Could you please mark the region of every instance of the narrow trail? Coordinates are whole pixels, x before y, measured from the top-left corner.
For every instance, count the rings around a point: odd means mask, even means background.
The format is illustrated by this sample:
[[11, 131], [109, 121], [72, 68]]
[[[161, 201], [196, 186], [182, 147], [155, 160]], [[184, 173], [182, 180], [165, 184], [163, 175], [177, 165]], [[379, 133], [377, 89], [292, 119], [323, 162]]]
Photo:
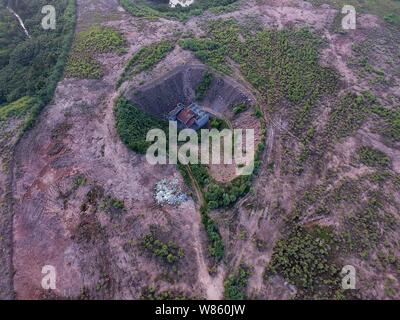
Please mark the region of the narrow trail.
[[[199, 270], [199, 280], [205, 289], [206, 295], [207, 300], [221, 300], [223, 297], [224, 287], [223, 283], [224, 279], [224, 269], [221, 264], [218, 268], [217, 276], [213, 278], [210, 276], [206, 262], [206, 258], [205, 258], [203, 253], [203, 249], [200, 238], [200, 232], [201, 218], [199, 213], [196, 217], [196, 223], [193, 224], [193, 235], [195, 240], [193, 245], [196, 252], [197, 263]], [[200, 187], [197, 182], [194, 178], [189, 166], [186, 166], [190, 179], [195, 190], [196, 196], [199, 202], [197, 206], [196, 211], [200, 212], [200, 208], [204, 203], [204, 197]]]
[[[251, 242], [254, 235], [258, 229], [257, 226], [259, 220], [264, 217], [268, 211], [268, 207], [261, 209], [253, 209], [248, 219], [244, 225], [251, 233], [249, 234], [248, 239], [240, 244], [239, 248], [236, 249], [238, 253], [233, 259], [232, 263], [235, 269], [239, 267], [240, 263], [241, 263], [245, 248], [251, 247]], [[269, 156], [272, 152], [275, 136], [275, 127], [271, 125], [266, 142], [267, 146], [266, 151], [266, 156], [265, 161], [268, 162]], [[243, 203], [248, 197], [244, 197], [239, 203], [239, 205]]]

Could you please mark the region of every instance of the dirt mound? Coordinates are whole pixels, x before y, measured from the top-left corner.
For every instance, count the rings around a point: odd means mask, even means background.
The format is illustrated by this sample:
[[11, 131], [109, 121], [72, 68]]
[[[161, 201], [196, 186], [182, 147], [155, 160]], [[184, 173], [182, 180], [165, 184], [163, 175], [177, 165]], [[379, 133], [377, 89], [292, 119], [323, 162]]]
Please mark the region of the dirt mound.
[[[126, 97], [141, 109], [148, 113], [159, 117], [163, 117], [179, 103], [190, 104], [196, 100], [196, 91], [208, 69], [204, 66], [198, 65], [187, 66], [179, 67], [168, 74], [155, 81], [150, 84], [140, 87], [136, 90], [128, 90]], [[238, 83], [228, 77], [224, 77], [214, 74], [213, 80], [206, 94], [204, 99], [201, 103], [204, 107], [209, 108], [218, 112], [223, 112], [240, 103], [252, 104], [253, 100], [245, 88]]]

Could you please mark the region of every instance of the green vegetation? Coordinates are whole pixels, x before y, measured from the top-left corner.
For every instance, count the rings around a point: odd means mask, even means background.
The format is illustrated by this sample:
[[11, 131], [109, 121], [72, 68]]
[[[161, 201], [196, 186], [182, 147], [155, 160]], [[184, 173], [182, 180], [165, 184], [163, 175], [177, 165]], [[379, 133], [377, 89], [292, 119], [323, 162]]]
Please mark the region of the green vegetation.
[[222, 131], [224, 129], [229, 129], [229, 126], [227, 122], [223, 119], [216, 118], [212, 118], [210, 121], [210, 125], [212, 129], [213, 128]]
[[[338, 78], [336, 72], [332, 69], [324, 67], [319, 64], [319, 51], [323, 43], [321, 39], [315, 36], [310, 30], [305, 28], [297, 30], [263, 30], [254, 32], [239, 24], [234, 20], [217, 20], [209, 23], [207, 36], [203, 38], [195, 38], [183, 39], [179, 43], [183, 49], [191, 50], [201, 61], [218, 71], [229, 74], [231, 72], [230, 59], [239, 64], [242, 73], [245, 77], [260, 93], [266, 104], [273, 110], [280, 108], [283, 103], [290, 103], [293, 111], [291, 115], [292, 129], [299, 137], [311, 123], [311, 116], [318, 99], [324, 95], [335, 92], [337, 88]], [[258, 112], [258, 116], [262, 116], [262, 112]]]
[[342, 97], [331, 113], [326, 128], [327, 136], [332, 140], [343, 138], [348, 136], [360, 128], [370, 113], [372, 104], [375, 102], [375, 97], [368, 92], [366, 92], [361, 95], [352, 94], [348, 94]]
[[169, 290], [165, 291], [161, 291], [157, 288], [150, 286], [151, 287], [147, 287], [142, 291], [141, 298], [141, 299], [146, 300], [187, 300], [189, 299], [186, 295], [179, 292], [171, 291]]
[[156, 118], [142, 111], [128, 101], [122, 98], [119, 98], [116, 103], [115, 111], [116, 117], [116, 123], [117, 131], [122, 140], [129, 148], [138, 153], [145, 154], [148, 148], [152, 143], [146, 141], [146, 136], [149, 130], [154, 129], [161, 129], [167, 132], [168, 128], [168, 124], [167, 122]]
[[74, 187], [76, 188], [86, 185], [87, 181], [87, 179], [84, 175], [78, 174], [78, 175], [74, 177]]
[[177, 262], [184, 257], [184, 251], [171, 241], [166, 242], [166, 243], [158, 239], [154, 231], [153, 231], [142, 238], [141, 244], [143, 248], [151, 252], [154, 256], [159, 257], [165, 262], [169, 264], [173, 264]]
[[211, 73], [207, 72], [206, 72], [202, 80], [196, 89], [196, 99], [199, 101], [203, 101], [208, 90], [211, 86], [213, 80], [213, 76]]
[[375, 106], [372, 110], [372, 112], [380, 116], [382, 120], [382, 126], [380, 126], [380, 130], [384, 136], [388, 137], [395, 141], [400, 141], [400, 110], [393, 110], [379, 106]]
[[117, 86], [118, 87], [125, 81], [137, 74], [143, 71], [149, 70], [153, 67], [159, 62], [166, 57], [167, 54], [174, 49], [175, 44], [170, 41], [161, 41], [141, 48], [140, 50], [136, 52], [128, 62], [125, 68], [123, 73], [118, 81]]
[[266, 276], [278, 274], [282, 275], [288, 282], [295, 285], [301, 290], [301, 294], [311, 295], [327, 290], [335, 291], [338, 287], [339, 275], [339, 270], [335, 263], [334, 259], [335, 236], [332, 230], [326, 227], [314, 227], [311, 229], [307, 229], [300, 227], [296, 227], [287, 237], [277, 242], [275, 246], [271, 261], [266, 270]]
[[235, 115], [237, 115], [247, 110], [250, 107], [246, 104], [244, 103], [240, 103], [242, 104], [239, 104], [235, 106], [234, 106], [232, 110]]
[[359, 157], [361, 162], [366, 165], [371, 167], [375, 167], [386, 168], [390, 166], [391, 162], [390, 158], [387, 155], [380, 151], [376, 149], [366, 146], [361, 146], [357, 151], [357, 153]]
[[[223, 258], [224, 254], [224, 244], [221, 236], [219, 232], [217, 224], [209, 215], [209, 209], [206, 203], [200, 208], [201, 220], [203, 225], [206, 231], [208, 239], [208, 254], [218, 262]], [[192, 175], [201, 189], [203, 189], [206, 187], [209, 182], [210, 177], [208, 171], [206, 167], [202, 165], [187, 165], [187, 166], [178, 163], [178, 167], [186, 183], [191, 184], [190, 174]], [[203, 192], [202, 190], [199, 192]]]
[[224, 289], [225, 287], [224, 295], [225, 299], [234, 300], [243, 300], [247, 298], [246, 293], [248, 279], [251, 274], [250, 268], [242, 264], [239, 268], [236, 273], [229, 274], [227, 278], [224, 283]]
[[124, 201], [113, 197], [108, 195], [104, 199], [101, 204], [101, 208], [105, 210], [112, 217], [118, 216], [119, 215], [125, 211], [125, 206]]
[[205, 194], [205, 198], [207, 202], [211, 209], [215, 209], [221, 207], [228, 207], [235, 203], [238, 199], [246, 194], [250, 190], [251, 184], [251, 179], [247, 176], [240, 176], [232, 181], [232, 182], [225, 185], [214, 182], [210, 183]]
[[[210, 209], [227, 208], [234, 204], [239, 198], [247, 194], [250, 190], [253, 177], [258, 171], [261, 164], [260, 159], [262, 153], [264, 149], [264, 144], [260, 143], [256, 151], [254, 165], [254, 170], [252, 175], [245, 175], [239, 176], [230, 182], [225, 184], [220, 183], [214, 180], [209, 174], [206, 166], [202, 165], [189, 165], [194, 178], [202, 189], [207, 205]], [[185, 172], [182, 173], [185, 177]]]
[[[25, 130], [31, 126], [41, 110], [52, 98], [58, 82], [63, 74], [65, 62], [72, 42], [75, 26], [75, 0], [58, 0], [52, 2], [58, 12], [56, 30], [50, 32], [42, 29], [41, 24], [42, 17], [41, 8], [49, 3], [44, 0], [33, 1], [25, 0], [14, 2], [14, 9], [23, 19], [31, 37], [27, 38], [19, 24], [6, 8], [6, 1], [0, 1], [0, 103], [0, 111], [3, 120], [5, 114], [12, 116], [14, 112], [19, 115], [26, 115], [24, 126]], [[6, 105], [18, 100], [15, 105]], [[4, 107], [6, 110], [1, 111]]]
[[155, 18], [169, 18], [182, 20], [186, 20], [191, 16], [197, 16], [202, 14], [206, 9], [213, 9], [213, 12], [220, 13], [233, 10], [237, 7], [235, 3], [238, 0], [204, 0], [198, 1], [187, 7], [178, 6], [174, 8], [170, 8], [168, 5], [169, 1], [158, 1], [159, 3], [155, 5], [155, 1], [145, 0], [120, 0], [121, 5], [134, 16], [138, 17]]
[[346, 247], [349, 252], [358, 253], [364, 258], [368, 257], [371, 250], [376, 247], [379, 242], [382, 241], [382, 229], [386, 232], [390, 230], [395, 230], [396, 223], [393, 216], [385, 212], [383, 208], [383, 200], [382, 195], [375, 193], [369, 194], [367, 203], [361, 205], [359, 209], [351, 213], [350, 217], [344, 221], [345, 229], [343, 236]]
[[216, 70], [228, 74], [231, 72], [231, 68], [226, 64], [227, 47], [220, 44], [210, 39], [198, 38], [200, 39], [184, 39], [179, 41], [179, 45], [184, 49], [193, 51], [198, 59]]
[[30, 97], [23, 97], [21, 98], [8, 104], [4, 105], [0, 107], [0, 122], [5, 121], [10, 117], [14, 118], [18, 118], [27, 114], [28, 114], [32, 106], [37, 102], [34, 98]]
[[204, 226], [207, 233], [209, 245], [208, 246], [208, 251], [211, 257], [212, 257], [219, 261], [223, 258], [224, 254], [224, 246], [222, 238], [219, 232], [218, 227], [216, 223], [213, 219], [209, 217], [209, 211], [207, 206], [205, 204], [200, 210], [202, 223]]
[[91, 27], [87, 30], [80, 32], [77, 36], [67, 63], [66, 70], [66, 76], [70, 77], [85, 78], [91, 78], [98, 79], [102, 77], [103, 73], [101, 64], [96, 60], [95, 55], [100, 53], [119, 52], [123, 52], [123, 48], [125, 47], [125, 41], [120, 33], [114, 29], [109, 27], [96, 26]]
[[400, 26], [400, 1], [398, 0], [340, 0], [310, 0], [310, 2], [317, 5], [326, 4], [330, 4], [337, 8], [341, 8], [345, 5], [351, 5], [355, 6], [356, 10], [361, 13], [362, 12], [366, 12], [371, 13], [377, 15], [389, 23], [394, 24], [392, 25]]

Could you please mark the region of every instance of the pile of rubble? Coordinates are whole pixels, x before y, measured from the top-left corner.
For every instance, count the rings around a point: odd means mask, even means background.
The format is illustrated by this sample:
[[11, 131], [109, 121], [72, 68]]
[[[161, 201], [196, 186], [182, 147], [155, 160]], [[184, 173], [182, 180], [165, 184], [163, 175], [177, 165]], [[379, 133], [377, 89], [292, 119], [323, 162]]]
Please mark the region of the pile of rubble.
[[182, 192], [179, 186], [178, 179], [163, 179], [157, 183], [155, 187], [155, 191], [154, 196], [156, 202], [160, 205], [167, 204], [171, 205], [178, 206], [182, 203], [187, 201], [189, 199], [188, 195]]

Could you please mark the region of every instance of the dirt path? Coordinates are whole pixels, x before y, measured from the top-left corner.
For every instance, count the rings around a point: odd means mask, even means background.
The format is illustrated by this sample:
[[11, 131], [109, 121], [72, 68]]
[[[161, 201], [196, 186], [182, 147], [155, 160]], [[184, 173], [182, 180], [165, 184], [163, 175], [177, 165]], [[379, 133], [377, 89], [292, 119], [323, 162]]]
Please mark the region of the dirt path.
[[[194, 248], [196, 252], [197, 260], [199, 268], [199, 279], [205, 289], [207, 300], [219, 300], [223, 298], [224, 287], [223, 283], [225, 274], [223, 266], [221, 265], [218, 267], [217, 276], [213, 277], [210, 276], [208, 267], [203, 252], [203, 248], [202, 243], [200, 239], [200, 232], [201, 218], [200, 213], [197, 215], [198, 219], [194, 225], [193, 223], [193, 232], [195, 240], [194, 244]], [[195, 190], [196, 196], [199, 202], [197, 206], [197, 211], [199, 212], [201, 207], [204, 203], [204, 197], [200, 187], [197, 182], [193, 176], [190, 166], [186, 166], [190, 178], [193, 186]]]
[[[257, 209], [252, 210], [248, 219], [242, 219], [241, 223], [250, 233], [246, 241], [240, 242], [238, 247], [236, 247], [235, 251], [238, 252], [235, 256], [232, 262], [234, 269], [238, 268], [241, 262], [244, 251], [252, 245], [251, 241], [258, 230], [257, 226], [260, 219], [266, 216], [266, 214], [268, 211], [268, 207], [260, 209], [256, 208]], [[271, 125], [266, 141], [266, 152], [265, 163], [268, 163], [269, 157], [272, 153], [275, 137], [275, 127]], [[238, 204], [238, 207], [246, 201], [247, 197], [244, 197]]]

